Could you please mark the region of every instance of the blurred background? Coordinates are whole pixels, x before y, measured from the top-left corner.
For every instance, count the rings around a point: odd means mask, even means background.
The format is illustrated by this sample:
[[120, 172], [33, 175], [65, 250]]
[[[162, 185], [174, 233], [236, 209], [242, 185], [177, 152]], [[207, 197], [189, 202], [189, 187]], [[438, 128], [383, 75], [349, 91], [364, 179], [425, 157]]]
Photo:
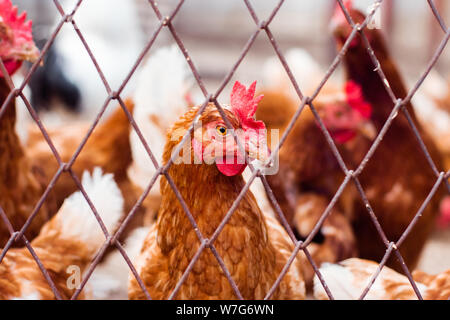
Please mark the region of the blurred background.
[[[239, 0], [190, 0], [185, 2], [174, 20], [174, 24], [209, 90], [214, 90], [236, 60], [245, 44], [256, 27], [243, 1]], [[85, 39], [112, 89], [117, 88], [126, 76], [159, 22], [147, 0], [84, 0], [74, 18]], [[403, 74], [410, 83], [417, 79], [444, 35], [425, 0], [384, 0], [379, 18], [382, 30], [388, 39], [389, 47]], [[34, 96], [35, 108], [53, 109], [52, 104], [63, 103], [74, 110], [78, 108], [86, 115], [99, 108], [106, 97], [106, 90], [87, 52], [71, 24], [66, 23], [62, 26], [49, 55], [50, 62], [40, 69], [61, 69], [62, 74], [52, 76], [59, 80], [57, 84], [66, 84], [64, 99], [45, 99]], [[328, 23], [336, 4], [335, 0], [286, 0], [271, 24], [271, 29], [283, 53], [293, 47], [303, 47], [326, 69], [336, 54], [328, 28]], [[20, 7], [26, 9], [34, 22], [34, 36], [40, 47], [44, 45], [59, 23], [61, 16], [52, 0], [14, 0]], [[261, 64], [275, 53], [265, 34], [261, 32], [236, 73], [243, 80], [259, 79]], [[279, 0], [251, 1], [260, 19], [266, 19]], [[450, 63], [450, 52], [447, 48], [437, 64], [437, 70], [446, 78]], [[163, 15], [169, 15], [179, 1], [173, 0], [162, 0], [157, 3]], [[163, 29], [152, 48], [168, 45], [174, 41], [168, 31]], [[436, 4], [444, 20], [450, 15], [450, 4], [444, 0], [436, 0]], [[59, 0], [65, 12], [71, 12], [78, 0]], [[374, 0], [355, 0], [355, 6], [366, 12]], [[133, 88], [132, 78], [124, 93], [130, 92]], [[97, 100], [90, 100], [97, 94]], [[70, 88], [70, 82], [75, 86]]]
[[[64, 23], [43, 63], [32, 77], [26, 92], [47, 127], [75, 120], [92, 120], [102, 107], [108, 95], [103, 82], [88, 52], [72, 24]], [[237, 59], [256, 26], [242, 0], [186, 0], [173, 22], [179, 36], [185, 45], [208, 90], [214, 92]], [[111, 89], [117, 91], [159, 23], [147, 0], [84, 0], [73, 18]], [[381, 27], [387, 39], [389, 48], [407, 82], [411, 85], [419, 78], [444, 35], [426, 0], [384, 0], [379, 18]], [[280, 48], [285, 53], [291, 48], [300, 47], [308, 51], [326, 70], [336, 55], [328, 25], [336, 4], [335, 0], [286, 0], [271, 24], [271, 29]], [[34, 24], [34, 36], [39, 48], [43, 47], [57, 27], [61, 19], [61, 14], [52, 0], [13, 0], [14, 3], [27, 11]], [[265, 33], [261, 32], [233, 78], [247, 83], [261, 77], [261, 65], [275, 53]], [[439, 231], [428, 245], [419, 268], [429, 272], [441, 271], [450, 267], [450, 234]], [[253, 1], [252, 4], [259, 18], [266, 19], [279, 0]], [[450, 67], [450, 49], [448, 45], [435, 68], [444, 79], [448, 79]], [[174, 42], [169, 30], [163, 28], [149, 54], [159, 47], [166, 46]], [[450, 2], [443, 0], [433, 0], [444, 20], [448, 21], [450, 14]], [[177, 4], [177, 0], [163, 0], [158, 2], [158, 7], [163, 15], [169, 15]], [[136, 76], [132, 76], [121, 95], [123, 99], [132, 92], [136, 84]], [[78, 0], [60, 0], [63, 10], [68, 13], [72, 11]], [[368, 10], [373, 0], [356, 0], [354, 5], [364, 11]], [[26, 123], [28, 114], [24, 107], [20, 113], [21, 123]], [[229, 84], [221, 96], [225, 102], [230, 88]], [[16, 85], [21, 85], [23, 74], [15, 79]], [[195, 101], [200, 101], [202, 96], [199, 91]], [[114, 105], [107, 108], [106, 115], [113, 109]], [[340, 77], [339, 68], [333, 77]]]

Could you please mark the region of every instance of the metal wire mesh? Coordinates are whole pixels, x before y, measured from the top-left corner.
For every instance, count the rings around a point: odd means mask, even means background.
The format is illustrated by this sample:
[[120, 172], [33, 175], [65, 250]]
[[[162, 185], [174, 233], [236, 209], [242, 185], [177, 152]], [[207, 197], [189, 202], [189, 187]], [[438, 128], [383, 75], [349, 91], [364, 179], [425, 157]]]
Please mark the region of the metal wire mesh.
[[[65, 12], [59, 0], [52, 0], [61, 16], [60, 20], [43, 49], [38, 60], [33, 64], [20, 87], [15, 87], [2, 61], [0, 68], [11, 90], [0, 110], [0, 117], [3, 115], [10, 101], [18, 97], [22, 99], [34, 121], [38, 126], [58, 163], [59, 168], [24, 225], [20, 230], [15, 230], [0, 206], [0, 216], [10, 233], [10, 237], [0, 256], [0, 264], [13, 243], [22, 241], [33, 257], [57, 299], [62, 297], [45, 267], [24, 234], [62, 173], [68, 172], [88, 203], [105, 236], [105, 241], [88, 268], [81, 284], [70, 299], [77, 299], [98, 264], [109, 246], [114, 246], [119, 250], [147, 298], [152, 298], [118, 239], [143, 202], [160, 175], [164, 176], [178, 199], [201, 244], [169, 298], [175, 297], [203, 251], [207, 248], [211, 250], [228, 280], [237, 298], [244, 299], [217, 250], [214, 243], [256, 178], [260, 178], [280, 220], [291, 238], [294, 248], [289, 259], [264, 299], [270, 299], [300, 250], [303, 251], [330, 299], [334, 298], [308, 250], [308, 246], [319, 230], [347, 185], [353, 181], [372, 221], [387, 250], [376, 271], [359, 299], [364, 298], [392, 254], [397, 257], [418, 298], [422, 297], [399, 251], [401, 245], [419, 219], [424, 210], [442, 183], [450, 191], [450, 171], [442, 172], [434, 163], [405, 105], [410, 101], [436, 63], [446, 46], [450, 36], [450, 32], [432, 0], [427, 0], [430, 8], [445, 35], [426, 69], [405, 98], [400, 99], [395, 96], [382, 69], [376, 69], [394, 105], [391, 113], [366, 155], [356, 170], [349, 170], [313, 104], [314, 100], [340, 63], [354, 37], [359, 33], [375, 66], [380, 65], [364, 32], [370, 20], [381, 5], [382, 0], [376, 0], [372, 9], [362, 24], [355, 23], [341, 0], [336, 0], [353, 30], [311, 97], [303, 95], [270, 28], [270, 24], [283, 5], [284, 0], [280, 0], [266, 19], [261, 19], [256, 13], [249, 0], [243, 0], [255, 25], [255, 29], [242, 50], [240, 55], [215, 92], [211, 93], [206, 88], [195, 65], [178, 34], [172, 22], [186, 0], [180, 0], [169, 16], [163, 16], [155, 0], [148, 0], [148, 4], [154, 13], [159, 23], [130, 71], [118, 89], [114, 91], [110, 86], [96, 59], [76, 22], [76, 13], [84, 1], [79, 0], [70, 12]], [[251, 176], [218, 227], [209, 239], [201, 233], [193, 216], [168, 172], [174, 158], [162, 167], [154, 155], [121, 97], [122, 91], [164, 28], [168, 30], [184, 56], [205, 99], [198, 111], [197, 115], [202, 114], [209, 102], [214, 104], [228, 127], [232, 127], [217, 99], [232, 77], [260, 33], [265, 33], [288, 76], [301, 102], [285, 131], [276, 149], [272, 150], [271, 161], [276, 156], [306, 105], [311, 109], [326, 139], [344, 174], [345, 178], [308, 237], [303, 241], [297, 240], [282, 211], [264, 175], [252, 166], [246, 154], [246, 161], [252, 172]], [[25, 87], [43, 59], [64, 24], [71, 24], [90, 57], [108, 94], [103, 105], [84, 138], [69, 161], [63, 162], [39, 117], [23, 93]], [[135, 205], [127, 215], [115, 234], [109, 234], [96, 209], [72, 168], [74, 163], [112, 100], [117, 100], [137, 134], [157, 171]], [[433, 187], [410, 223], [398, 241], [394, 242], [387, 238], [371, 206], [359, 180], [360, 175], [382, 140], [398, 111], [403, 112], [416, 137], [421, 149], [436, 177]], [[184, 144], [190, 136], [196, 124], [194, 121], [173, 153], [178, 154]], [[235, 132], [231, 130], [239, 147], [244, 150]]]

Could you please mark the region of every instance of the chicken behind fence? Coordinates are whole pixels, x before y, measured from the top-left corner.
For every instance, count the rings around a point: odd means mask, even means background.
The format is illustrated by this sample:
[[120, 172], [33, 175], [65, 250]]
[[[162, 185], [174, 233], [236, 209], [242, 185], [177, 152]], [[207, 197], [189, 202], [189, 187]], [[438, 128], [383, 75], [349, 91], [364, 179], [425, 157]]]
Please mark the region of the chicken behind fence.
[[[80, 191], [78, 191], [65, 200], [62, 206], [56, 215], [44, 225], [38, 236], [30, 244], [44, 266], [62, 298], [69, 299], [81, 283], [83, 273], [91, 262], [97, 252], [106, 240], [105, 236], [91, 208]], [[55, 299], [55, 296], [42, 272], [26, 247], [18, 249], [10, 249], [0, 264], [0, 299]], [[83, 186], [109, 233], [114, 233], [123, 214], [123, 198], [111, 174], [103, 174], [100, 168], [95, 168], [91, 176], [88, 172], [84, 173], [82, 181]], [[88, 294], [81, 296], [87, 298]]]
[[[401, 108], [394, 115], [389, 128], [359, 177], [362, 187], [375, 214], [388, 240], [396, 242], [402, 236], [435, 184], [437, 177], [420, 146], [408, 120]], [[347, 81], [351, 80], [361, 86], [364, 98], [372, 105], [373, 111], [371, 119], [379, 133], [382, 129], [385, 123], [389, 118], [395, 105], [388, 90], [392, 90], [395, 96], [402, 99], [407, 96], [407, 91], [400, 74], [388, 51], [382, 35], [378, 29], [368, 29], [364, 31], [380, 65], [375, 67], [362, 37], [357, 33], [343, 59]], [[439, 205], [445, 191], [442, 185], [425, 209], [409, 235], [404, 240], [399, 249], [408, 267], [415, 267], [425, 244], [435, 224], [436, 217], [439, 212]], [[355, 209], [355, 219], [353, 223], [360, 257], [380, 262], [385, 253], [386, 248], [371, 218], [363, 201], [359, 201]], [[414, 109], [408, 100], [404, 105], [419, 133], [432, 159], [439, 170], [443, 169], [441, 156], [434, 143], [417, 121]], [[333, 32], [338, 48], [342, 47], [352, 29], [345, 19], [335, 24]], [[363, 23], [365, 15], [349, 7], [351, 16], [356, 23]], [[387, 264], [399, 271], [403, 270], [398, 260], [392, 257]], [[383, 71], [386, 80], [380, 78], [379, 69]]]
[[[288, 259], [293, 247], [289, 237], [276, 220], [261, 212], [252, 193], [248, 191], [213, 243], [244, 299], [262, 299], [268, 293]], [[209, 104], [199, 118], [203, 126], [190, 135], [181, 157], [189, 151], [188, 163], [178, 162], [170, 167], [168, 171], [197, 223], [200, 231], [205, 237], [211, 237], [244, 186], [244, 181], [241, 175], [245, 165], [236, 162], [220, 164], [216, 160], [210, 164], [202, 162], [224, 156], [205, 150], [221, 141], [219, 134], [226, 132], [221, 116], [213, 104]], [[194, 229], [167, 180], [164, 177], [161, 181], [162, 202], [157, 222], [152, 228], [147, 237], [137, 262], [137, 270], [153, 299], [167, 299], [170, 295], [199, 248], [201, 244]], [[210, 249], [206, 248], [201, 254], [175, 297], [179, 299], [235, 299], [236, 295], [230, 283]], [[263, 126], [262, 122], [255, 121], [252, 117], [256, 109], [257, 99], [253, 98], [255, 83], [248, 91], [241, 85], [236, 82], [232, 95], [232, 107], [224, 110], [235, 129], [244, 128], [244, 134], [250, 135], [250, 143], [245, 143], [246, 151], [256, 154], [252, 148], [261, 137], [254, 132], [254, 128]], [[296, 258], [274, 294], [274, 299], [302, 299], [306, 296], [300, 259]], [[167, 164], [174, 150], [194, 120], [200, 107], [193, 107], [169, 131], [163, 157], [163, 163]], [[144, 294], [135, 279], [131, 279], [129, 295], [130, 299], [145, 299]], [[230, 142], [225, 154], [236, 155], [237, 146]], [[194, 153], [196, 158], [201, 164], [194, 163]], [[223, 138], [232, 139], [230, 135], [225, 134]], [[173, 140], [175, 131], [178, 138]], [[205, 138], [198, 141], [199, 136]]]

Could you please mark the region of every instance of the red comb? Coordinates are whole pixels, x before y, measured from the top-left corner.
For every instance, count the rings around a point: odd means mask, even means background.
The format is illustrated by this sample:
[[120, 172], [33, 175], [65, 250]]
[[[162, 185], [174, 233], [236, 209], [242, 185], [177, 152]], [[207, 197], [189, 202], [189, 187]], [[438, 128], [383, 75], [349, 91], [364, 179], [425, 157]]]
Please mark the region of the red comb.
[[369, 119], [372, 113], [372, 107], [369, 103], [365, 101], [360, 85], [359, 85], [353, 81], [347, 81], [345, 86], [345, 90], [347, 102], [352, 108], [360, 112], [360, 113], [364, 118]]
[[0, 23], [7, 27], [7, 33], [8, 43], [3, 42], [0, 48], [0, 55], [4, 60], [19, 54], [27, 59], [37, 58], [38, 51], [34, 44], [32, 34], [32, 20], [26, 21], [27, 16], [26, 12], [22, 12], [19, 16], [17, 7], [13, 6], [10, 0], [0, 0], [0, 16], [1, 20]]
[[[347, 20], [344, 13], [341, 8], [339, 4], [336, 3], [336, 6], [334, 14], [332, 18], [333, 23], [338, 24], [344, 23], [348, 21]], [[351, 0], [344, 0], [343, 5], [344, 3], [344, 5], [348, 12], [349, 11], [353, 9], [353, 1]]]
[[256, 121], [254, 117], [258, 104], [264, 96], [262, 95], [255, 97], [256, 81], [251, 84], [248, 90], [237, 80], [234, 85], [232, 90], [230, 99], [232, 111], [239, 117], [243, 128], [265, 129], [265, 124], [261, 121]]
[[26, 21], [27, 13], [23, 11], [18, 17], [18, 11], [17, 7], [13, 6], [10, 0], [0, 0], [0, 15], [2, 19], [5, 24], [9, 25], [16, 35], [22, 36], [25, 40], [32, 40], [32, 21]]

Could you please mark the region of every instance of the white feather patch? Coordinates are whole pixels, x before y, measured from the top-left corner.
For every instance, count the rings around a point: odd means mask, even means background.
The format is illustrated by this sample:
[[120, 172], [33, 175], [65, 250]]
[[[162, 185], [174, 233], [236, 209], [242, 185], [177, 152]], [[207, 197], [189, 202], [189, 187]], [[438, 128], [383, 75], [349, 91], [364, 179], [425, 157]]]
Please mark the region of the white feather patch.
[[[57, 218], [61, 225], [62, 236], [66, 238], [74, 238], [92, 247], [99, 247], [105, 240], [105, 236], [88, 203], [82, 193], [78, 191], [65, 200], [58, 214]], [[88, 171], [83, 172], [82, 185], [106, 227], [109, 233], [114, 231], [123, 213], [123, 209], [124, 201], [120, 190], [114, 180], [112, 174], [103, 174], [101, 169], [97, 167], [93, 170], [92, 176]]]
[[[378, 268], [378, 264], [371, 261], [356, 258], [352, 258], [341, 262], [340, 264], [332, 264], [326, 263], [322, 264], [320, 271], [334, 299], [341, 300], [354, 300], [359, 299]], [[407, 300], [418, 299], [415, 294], [411, 285], [406, 277], [385, 266], [380, 273], [364, 298], [366, 300], [407, 299]], [[315, 298], [323, 300], [329, 298], [317, 276], [314, 278], [314, 294]], [[422, 295], [426, 294], [427, 287], [420, 283], [416, 283], [418, 288]]]
[[[291, 48], [286, 52], [285, 57], [292, 73], [302, 91], [307, 93], [311, 91], [317, 84], [315, 80], [320, 78], [318, 77], [323, 74], [322, 69], [318, 62], [312, 57], [312, 55], [302, 48]], [[266, 61], [263, 66], [262, 73], [263, 73], [264, 85], [268, 87], [289, 88], [292, 94], [295, 94], [288, 76], [277, 56], [273, 56]]]
[[12, 298], [11, 300], [38, 300], [42, 299], [40, 294], [36, 289], [31, 281], [26, 280], [22, 280], [20, 283], [21, 292], [21, 296]]
[[[186, 96], [192, 83], [192, 76], [185, 59], [177, 46], [174, 45], [170, 47], [161, 48], [150, 57], [143, 67], [138, 77], [138, 86], [133, 96], [135, 104], [133, 115], [139, 128], [157, 160], [161, 161], [163, 149], [166, 141], [167, 129], [187, 110]], [[128, 171], [128, 175], [133, 182], [143, 188], [147, 186], [156, 171], [138, 135], [132, 130], [130, 135], [133, 163]], [[156, 183], [151, 192], [159, 192], [159, 183]]]

